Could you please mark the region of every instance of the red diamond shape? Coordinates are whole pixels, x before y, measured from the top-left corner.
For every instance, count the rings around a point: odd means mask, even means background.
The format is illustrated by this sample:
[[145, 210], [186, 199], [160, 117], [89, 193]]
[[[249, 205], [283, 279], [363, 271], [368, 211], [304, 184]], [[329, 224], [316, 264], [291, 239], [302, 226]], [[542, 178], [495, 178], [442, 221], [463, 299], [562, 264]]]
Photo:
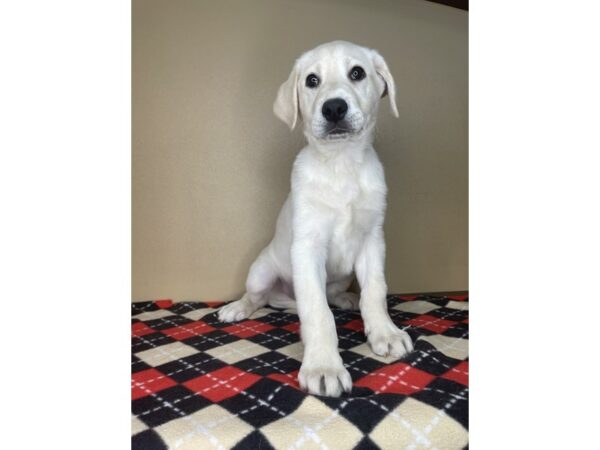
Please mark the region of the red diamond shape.
[[190, 337], [203, 335], [216, 329], [202, 321], [197, 321], [188, 324], [184, 324], [171, 328], [160, 331], [174, 339], [181, 341]]
[[462, 362], [444, 374], [442, 377], [462, 384], [468, 387], [468, 372], [469, 368], [468, 361], [462, 361]]
[[369, 374], [354, 384], [360, 387], [366, 387], [378, 393], [398, 393], [407, 395], [419, 392], [433, 380], [435, 376], [411, 366], [401, 362], [395, 364], [389, 365]]
[[292, 387], [298, 390], [301, 390], [298, 380], [298, 369], [288, 374], [276, 373], [270, 374], [266, 377], [272, 379], [281, 383]]
[[295, 322], [288, 325], [281, 327], [283, 329], [289, 331], [293, 333], [299, 333], [300, 329], [300, 324], [299, 322]]
[[204, 302], [208, 307], [215, 308], [219, 306], [220, 306], [226, 302], [220, 301], [207, 301], [205, 302]]
[[364, 324], [362, 320], [360, 319], [356, 319], [351, 321], [344, 325], [342, 327], [346, 328], [361, 332], [364, 331]]
[[132, 400], [144, 397], [160, 391], [177, 384], [174, 380], [166, 376], [159, 371], [153, 368], [137, 372], [132, 374]]
[[232, 366], [228, 366], [211, 373], [195, 378], [183, 383], [187, 388], [208, 399], [216, 403], [238, 394], [254, 384], [262, 378], [260, 376], [242, 371]]
[[132, 325], [132, 336], [138, 337], [146, 335], [154, 332], [156, 330], [154, 330], [146, 325], [145, 323], [141, 322], [137, 322], [133, 324]]
[[171, 307], [173, 305], [173, 301], [170, 299], [162, 299], [160, 300], [153, 301], [159, 308], [164, 309]]
[[247, 320], [221, 329], [230, 334], [237, 336], [241, 338], [246, 338], [265, 332], [274, 328], [273, 326], [260, 322], [253, 320]]
[[452, 326], [456, 324], [457, 322], [439, 318], [431, 315], [422, 315], [403, 323], [432, 331], [436, 333], [442, 333]]
[[414, 300], [419, 296], [416, 295], [400, 295], [399, 297], [400, 299], [409, 301]]
[[448, 296], [449, 299], [457, 301], [467, 301], [468, 299], [468, 295], [455, 295], [453, 296]]

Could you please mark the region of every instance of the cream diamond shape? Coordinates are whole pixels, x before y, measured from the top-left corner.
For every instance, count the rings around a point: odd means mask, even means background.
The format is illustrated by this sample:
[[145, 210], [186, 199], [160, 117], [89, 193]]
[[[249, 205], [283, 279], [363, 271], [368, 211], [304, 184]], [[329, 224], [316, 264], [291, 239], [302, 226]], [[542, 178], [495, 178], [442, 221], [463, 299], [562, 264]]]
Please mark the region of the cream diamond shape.
[[194, 348], [179, 342], [175, 342], [165, 345], [164, 345], [137, 353], [135, 355], [146, 363], [154, 367], [189, 356], [199, 352]]
[[247, 340], [240, 340], [205, 351], [208, 354], [216, 358], [229, 364], [235, 363], [244, 359], [251, 358], [266, 352], [270, 351], [269, 349]]
[[164, 309], [159, 309], [157, 310], [144, 312], [140, 314], [134, 315], [133, 318], [138, 319], [142, 321], [147, 321], [164, 318], [175, 315], [171, 312]]
[[291, 344], [282, 348], [277, 349], [276, 351], [296, 360], [301, 362], [303, 357], [303, 345], [301, 341]]
[[468, 302], [451, 301], [450, 300], [446, 306], [448, 308], [449, 308], [461, 310], [468, 310]]
[[254, 319], [258, 318], [263, 317], [276, 311], [270, 308], [260, 308], [249, 316], [249, 319]]
[[206, 448], [231, 448], [255, 429], [245, 422], [218, 405], [211, 405], [210, 407], [204, 408], [191, 415], [170, 421], [154, 429], [165, 442], [168, 448], [176, 448], [182, 450], [194, 450]]
[[183, 316], [192, 320], [198, 320], [211, 313], [213, 313], [217, 311], [219, 311], [213, 308], [200, 308], [183, 314]]
[[147, 425], [138, 418], [136, 416], [132, 416], [131, 430], [131, 434], [134, 435], [138, 433], [147, 429], [148, 429]]
[[412, 313], [421, 314], [425, 314], [435, 309], [439, 309], [439, 306], [426, 301], [418, 300], [414, 300], [401, 303], [393, 307], [394, 310], [398, 310]]
[[462, 425], [450, 417], [443, 411], [411, 398], [407, 398], [378, 424], [368, 436], [383, 450], [394, 450], [402, 448], [424, 448], [457, 449], [464, 448], [468, 442], [468, 433]]
[[461, 360], [468, 358], [468, 340], [459, 338], [445, 336], [443, 335], [433, 335], [429, 336], [423, 336], [418, 339], [423, 340], [428, 342], [434, 346], [439, 351], [449, 357]]
[[326, 448], [340, 450], [353, 449], [363, 436], [361, 432], [350, 422], [315, 397], [309, 395], [296, 410], [287, 416], [261, 428], [261, 432], [267, 437], [272, 446], [278, 449], [292, 448], [309, 450]]
[[368, 343], [363, 343], [359, 345], [349, 349], [351, 351], [361, 355], [387, 364], [392, 362], [398, 359], [391, 356], [385, 356], [387, 357], [377, 355], [373, 352]]

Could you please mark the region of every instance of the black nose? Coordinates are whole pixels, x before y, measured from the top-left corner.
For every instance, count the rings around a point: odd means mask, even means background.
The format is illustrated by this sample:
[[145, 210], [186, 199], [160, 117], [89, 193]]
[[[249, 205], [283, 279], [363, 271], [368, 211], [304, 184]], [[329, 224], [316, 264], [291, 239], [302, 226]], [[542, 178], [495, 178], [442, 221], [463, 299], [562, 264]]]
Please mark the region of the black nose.
[[327, 121], [336, 123], [344, 118], [348, 109], [348, 105], [343, 99], [339, 98], [335, 98], [326, 101], [323, 105], [322, 110], [323, 115]]

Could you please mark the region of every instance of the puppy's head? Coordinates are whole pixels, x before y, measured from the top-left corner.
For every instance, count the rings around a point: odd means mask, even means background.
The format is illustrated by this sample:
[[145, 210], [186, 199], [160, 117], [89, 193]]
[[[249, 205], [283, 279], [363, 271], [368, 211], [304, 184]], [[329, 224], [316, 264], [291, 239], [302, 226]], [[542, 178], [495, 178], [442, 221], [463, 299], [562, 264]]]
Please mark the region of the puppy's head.
[[304, 122], [304, 133], [322, 142], [338, 141], [363, 135], [372, 130], [375, 121], [379, 99], [387, 95], [394, 115], [399, 117], [395, 102], [395, 86], [393, 78], [384, 59], [377, 51], [342, 41], [336, 41], [319, 46], [303, 54], [296, 62], [288, 79], [280, 86], [274, 106], [274, 113], [293, 130], [300, 114]]

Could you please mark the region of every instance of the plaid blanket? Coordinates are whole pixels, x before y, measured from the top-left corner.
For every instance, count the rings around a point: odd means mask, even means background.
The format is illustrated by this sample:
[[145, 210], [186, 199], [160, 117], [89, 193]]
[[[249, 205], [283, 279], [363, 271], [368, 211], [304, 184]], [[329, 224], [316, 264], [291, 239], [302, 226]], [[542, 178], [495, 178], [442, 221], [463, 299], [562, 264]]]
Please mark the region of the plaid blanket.
[[300, 390], [297, 380], [303, 350], [299, 335], [298, 317], [294, 310], [260, 309], [247, 320], [232, 325], [219, 322], [215, 313], [222, 303], [174, 303], [168, 300], [132, 304], [132, 441], [133, 449], [306, 449], [391, 449], [412, 448], [462, 449], [468, 446], [468, 302], [466, 297], [400, 296], [390, 295], [389, 300], [390, 315], [396, 324], [407, 330], [415, 344], [415, 351], [398, 361], [373, 355], [366, 342], [359, 312], [334, 309], [341, 356], [353, 379], [353, 391], [338, 398], [312, 396]]

